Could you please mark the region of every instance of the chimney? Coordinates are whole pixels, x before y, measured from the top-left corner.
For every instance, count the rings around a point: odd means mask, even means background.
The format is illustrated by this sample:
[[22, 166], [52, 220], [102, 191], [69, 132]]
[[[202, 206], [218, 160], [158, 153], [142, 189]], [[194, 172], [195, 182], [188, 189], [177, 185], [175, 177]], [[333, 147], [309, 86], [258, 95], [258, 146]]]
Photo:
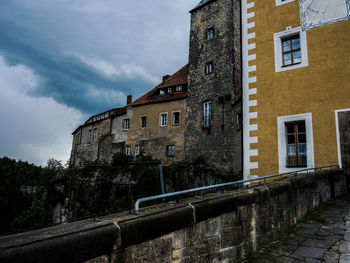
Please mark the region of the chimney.
[[170, 75], [166, 75], [162, 77], [162, 82], [166, 81], [167, 80], [171, 77]]
[[128, 95], [127, 98], [127, 105], [131, 103], [132, 101], [132, 95]]

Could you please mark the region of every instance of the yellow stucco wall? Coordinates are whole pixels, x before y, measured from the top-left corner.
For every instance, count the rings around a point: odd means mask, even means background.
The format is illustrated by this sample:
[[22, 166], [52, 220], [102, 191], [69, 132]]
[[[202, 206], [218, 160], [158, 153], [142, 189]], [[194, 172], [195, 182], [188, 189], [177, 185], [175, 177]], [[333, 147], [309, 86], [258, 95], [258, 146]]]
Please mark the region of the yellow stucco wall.
[[[184, 142], [185, 120], [186, 99], [180, 99], [180, 100], [144, 105], [133, 107], [127, 109], [127, 115], [130, 116], [130, 127], [125, 145], [131, 145], [132, 154], [134, 154], [135, 149], [135, 145], [141, 145], [143, 154], [148, 154], [156, 158], [161, 160], [164, 165], [168, 165], [176, 161], [183, 160], [184, 154]], [[172, 126], [172, 112], [180, 111], [180, 125], [176, 126]], [[166, 145], [175, 145], [175, 153], [174, 157], [166, 157]], [[160, 113], [168, 113], [167, 126], [162, 128], [160, 125]], [[141, 116], [147, 116], [147, 128], [141, 128]]]
[[262, 176], [278, 172], [278, 150], [277, 117], [305, 113], [312, 113], [312, 120], [315, 166], [338, 164], [336, 131], [335, 122], [335, 109], [350, 108], [350, 21], [348, 20], [312, 29], [306, 31], [308, 62], [309, 66], [275, 73], [274, 48], [274, 33], [285, 31], [287, 26], [294, 28], [300, 26], [300, 19], [298, 1], [294, 1], [277, 7], [274, 0], [266, 1], [255, 0], [254, 7], [248, 11], [255, 11], [255, 16], [248, 21], [255, 22], [255, 28], [249, 29], [248, 33], [255, 32], [256, 49], [250, 50], [249, 54], [256, 53], [256, 60], [250, 62], [249, 65], [256, 65], [257, 70], [248, 77], [257, 76], [257, 82], [251, 85], [250, 88], [257, 87], [257, 94], [249, 97], [257, 100], [257, 107], [250, 107], [250, 112], [257, 111], [258, 115], [256, 119], [251, 120], [250, 124], [258, 124], [258, 130], [251, 132], [250, 136], [258, 136], [258, 144], [251, 144], [251, 149], [258, 149], [258, 156], [249, 158], [251, 162], [258, 162], [258, 169], [251, 169], [250, 174]]

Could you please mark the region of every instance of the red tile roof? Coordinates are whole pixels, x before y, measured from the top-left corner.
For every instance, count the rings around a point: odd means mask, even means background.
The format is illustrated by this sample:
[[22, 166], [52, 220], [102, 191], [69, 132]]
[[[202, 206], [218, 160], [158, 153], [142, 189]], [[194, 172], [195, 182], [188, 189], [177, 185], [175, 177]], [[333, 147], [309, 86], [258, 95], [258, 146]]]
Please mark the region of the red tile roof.
[[180, 85], [187, 86], [188, 80], [188, 64], [187, 64], [171, 76], [151, 90], [142, 96], [131, 103], [125, 106], [136, 106], [153, 103], [157, 103], [179, 99], [183, 99], [187, 97], [187, 91], [185, 90], [179, 92], [173, 91], [175, 92], [169, 93], [159, 94], [159, 90], [165, 88], [172, 87]]

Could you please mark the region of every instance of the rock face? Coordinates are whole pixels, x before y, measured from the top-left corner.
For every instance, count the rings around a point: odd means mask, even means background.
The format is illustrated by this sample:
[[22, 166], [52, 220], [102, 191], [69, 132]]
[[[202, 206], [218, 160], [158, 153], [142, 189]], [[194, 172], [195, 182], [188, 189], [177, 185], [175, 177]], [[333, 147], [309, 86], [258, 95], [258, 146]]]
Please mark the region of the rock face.
[[[191, 15], [190, 49], [189, 54], [189, 81], [185, 138], [185, 154], [190, 161], [201, 155], [210, 163], [218, 167], [229, 169], [239, 173], [242, 169], [241, 158], [241, 60], [240, 55], [241, 51], [240, 36], [240, 2], [232, 0], [222, 0], [220, 1], [208, 1], [192, 10]], [[205, 104], [210, 103], [209, 110], [205, 113]]]

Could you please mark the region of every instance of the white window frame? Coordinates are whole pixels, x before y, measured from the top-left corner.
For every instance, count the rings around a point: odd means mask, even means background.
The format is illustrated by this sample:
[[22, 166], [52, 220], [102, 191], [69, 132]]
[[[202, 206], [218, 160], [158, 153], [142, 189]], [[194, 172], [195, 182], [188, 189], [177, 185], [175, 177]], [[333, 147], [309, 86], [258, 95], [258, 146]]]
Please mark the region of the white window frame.
[[166, 156], [169, 157], [174, 157], [175, 155], [175, 146], [173, 145], [167, 145], [166, 148]]
[[276, 6], [278, 6], [289, 3], [294, 1], [296, 0], [276, 0]]
[[[141, 129], [145, 129], [147, 126], [147, 116], [140, 116], [140, 123], [141, 121], [140, 125]], [[144, 117], [146, 121], [145, 122], [145, 126], [143, 126], [143, 121], [142, 120]]]
[[178, 85], [177, 87], [176, 85], [176, 92], [179, 92], [183, 90], [183, 86], [182, 85]]
[[[274, 44], [275, 66], [275, 72], [280, 72], [299, 68], [308, 66], [307, 42], [306, 35], [306, 31], [303, 31], [300, 26], [296, 28], [286, 27], [289, 28], [285, 31], [279, 32], [274, 34]], [[291, 65], [287, 66], [283, 66], [282, 47], [282, 39], [293, 35], [297, 35], [299, 34], [300, 39], [301, 59], [301, 63]]]
[[172, 88], [170, 86], [168, 89], [168, 93], [172, 93]]
[[123, 123], [124, 129], [124, 131], [128, 131], [130, 128], [130, 119], [124, 119]]
[[214, 68], [213, 63], [212, 61], [205, 64], [205, 74], [208, 75], [213, 73], [213, 66]]
[[[291, 172], [315, 167], [314, 158], [313, 134], [312, 119], [312, 113], [304, 113], [302, 114], [283, 116], [277, 117], [278, 141], [278, 151], [279, 169], [279, 173]], [[292, 122], [297, 122], [299, 121], [305, 121], [306, 136], [307, 158], [307, 167], [287, 167], [286, 164], [287, 153], [286, 130], [285, 123]]]
[[[211, 101], [207, 101], [203, 103], [203, 127], [209, 127], [211, 126], [212, 112], [212, 103]], [[210, 105], [209, 109], [211, 110], [207, 111], [210, 113], [208, 114], [207, 115], [206, 106], [206, 105]]]
[[[175, 126], [180, 126], [181, 115], [181, 111], [173, 111], [172, 114], [172, 125]], [[175, 113], [178, 113], [179, 115], [178, 123], [175, 123]]]
[[167, 117], [168, 113], [166, 112], [162, 113], [160, 113], [160, 127], [165, 127], [167, 126], [167, 122], [168, 116]]
[[125, 152], [126, 155], [130, 156], [131, 154], [131, 146], [130, 145], [126, 145]]
[[160, 88], [159, 93], [161, 95], [165, 94], [165, 92], [162, 88], [161, 90]]
[[134, 155], [137, 156], [140, 154], [140, 145], [135, 145], [135, 148]]
[[97, 140], [98, 133], [98, 129], [96, 128], [94, 128], [93, 139], [94, 142], [98, 141]]

